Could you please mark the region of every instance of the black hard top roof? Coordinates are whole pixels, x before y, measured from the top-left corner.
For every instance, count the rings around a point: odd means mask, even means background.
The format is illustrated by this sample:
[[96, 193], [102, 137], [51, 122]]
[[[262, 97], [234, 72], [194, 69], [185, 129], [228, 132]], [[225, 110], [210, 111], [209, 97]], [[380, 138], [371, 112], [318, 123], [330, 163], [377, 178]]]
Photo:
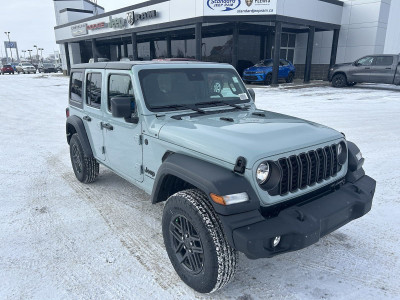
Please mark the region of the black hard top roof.
[[[130, 70], [133, 66], [138, 65], [164, 65], [166, 64], [171, 65], [177, 64], [175, 65], [182, 64], [205, 64], [208, 62], [190, 61], [124, 61], [120, 62], [102, 62], [90, 63], [76, 64], [72, 66], [72, 69], [111, 69], [126, 70]], [[216, 64], [217, 63], [209, 62], [208, 63]]]

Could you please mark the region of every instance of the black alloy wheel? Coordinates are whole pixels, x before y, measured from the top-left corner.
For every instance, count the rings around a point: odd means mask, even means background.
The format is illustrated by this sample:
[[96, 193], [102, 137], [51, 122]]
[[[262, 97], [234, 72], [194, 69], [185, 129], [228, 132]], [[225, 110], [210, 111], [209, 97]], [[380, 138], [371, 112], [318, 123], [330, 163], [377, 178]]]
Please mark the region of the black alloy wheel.
[[335, 87], [343, 87], [347, 86], [347, 79], [345, 75], [340, 73], [333, 76], [332, 81], [332, 86]]
[[203, 268], [204, 260], [204, 253], [202, 243], [199, 235], [195, 229], [193, 225], [186, 217], [180, 215], [172, 219], [170, 223], [170, 233], [171, 243], [177, 259], [184, 268], [188, 271], [193, 274], [197, 274], [201, 272]]
[[265, 76], [264, 84], [267, 85], [271, 85], [272, 81], [272, 75], [273, 74], [269, 73]]

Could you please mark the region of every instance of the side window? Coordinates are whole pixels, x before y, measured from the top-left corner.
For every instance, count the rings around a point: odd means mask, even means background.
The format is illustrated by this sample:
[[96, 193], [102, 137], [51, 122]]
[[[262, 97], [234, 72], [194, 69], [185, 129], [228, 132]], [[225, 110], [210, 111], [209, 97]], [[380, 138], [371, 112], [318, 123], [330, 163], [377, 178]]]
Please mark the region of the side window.
[[281, 60], [280, 63], [281, 66], [288, 66], [289, 64], [290, 63], [286, 60]]
[[377, 56], [375, 60], [375, 65], [380, 66], [391, 66], [393, 63], [393, 57], [391, 56]]
[[113, 74], [109, 76], [108, 87], [108, 109], [111, 113], [111, 99], [116, 96], [123, 96], [121, 97], [128, 96], [134, 96], [134, 92], [132, 83], [131, 78], [129, 75], [116, 74]]
[[78, 102], [80, 105], [82, 102], [82, 85], [83, 87], [82, 80], [82, 72], [74, 72], [71, 74], [70, 81], [70, 93], [69, 97], [71, 101]]
[[368, 57], [364, 57], [358, 60], [357, 63], [358, 65], [365, 66], [371, 66], [373, 64], [374, 58], [375, 57], [369, 56]]
[[95, 108], [100, 108], [101, 104], [101, 93], [102, 79], [102, 75], [99, 73], [89, 73], [87, 74], [86, 83], [86, 104]]

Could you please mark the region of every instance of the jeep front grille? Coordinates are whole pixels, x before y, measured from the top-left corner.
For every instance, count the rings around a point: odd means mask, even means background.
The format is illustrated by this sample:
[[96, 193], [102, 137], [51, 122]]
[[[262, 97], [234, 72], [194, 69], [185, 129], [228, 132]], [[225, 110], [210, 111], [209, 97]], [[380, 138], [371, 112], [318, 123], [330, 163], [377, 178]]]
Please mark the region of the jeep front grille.
[[306, 188], [336, 175], [340, 169], [338, 162], [337, 147], [336, 145], [332, 145], [321, 148], [297, 155], [294, 155], [287, 158], [282, 158], [275, 162], [279, 167], [281, 171], [281, 178], [279, 186], [279, 193], [281, 196], [291, 192]]

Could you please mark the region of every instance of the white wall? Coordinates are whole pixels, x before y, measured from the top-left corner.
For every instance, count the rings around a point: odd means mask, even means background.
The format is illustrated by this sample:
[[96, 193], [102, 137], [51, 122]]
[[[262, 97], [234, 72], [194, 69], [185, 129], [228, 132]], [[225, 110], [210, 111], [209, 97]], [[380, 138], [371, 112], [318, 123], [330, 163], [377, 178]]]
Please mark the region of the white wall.
[[[64, 1], [54, 1], [53, 0], [56, 19], [56, 26], [61, 25], [70, 22], [76, 21], [76, 17], [80, 17], [75, 14], [73, 18], [75, 20], [68, 20], [63, 13], [60, 13], [60, 10], [67, 8], [79, 9], [86, 10], [95, 11], [95, 5], [83, 0], [66, 0]], [[97, 8], [97, 14], [104, 13], [104, 10], [98, 7]], [[92, 16], [85, 13], [86, 14], [81, 14], [81, 18], [85, 18], [90, 16]]]
[[337, 63], [348, 62], [354, 61], [359, 58], [365, 55], [383, 53], [385, 44], [387, 26], [391, 2], [400, 2], [396, 0], [344, 0], [343, 14], [342, 19], [342, 25], [339, 38], [339, 43], [337, 59]]
[[400, 53], [400, 28], [399, 30], [400, 24], [399, 20], [400, 6], [400, 0], [392, 0], [390, 6], [390, 10], [388, 23], [387, 27], [385, 44], [384, 49], [384, 54], [396, 54]]

